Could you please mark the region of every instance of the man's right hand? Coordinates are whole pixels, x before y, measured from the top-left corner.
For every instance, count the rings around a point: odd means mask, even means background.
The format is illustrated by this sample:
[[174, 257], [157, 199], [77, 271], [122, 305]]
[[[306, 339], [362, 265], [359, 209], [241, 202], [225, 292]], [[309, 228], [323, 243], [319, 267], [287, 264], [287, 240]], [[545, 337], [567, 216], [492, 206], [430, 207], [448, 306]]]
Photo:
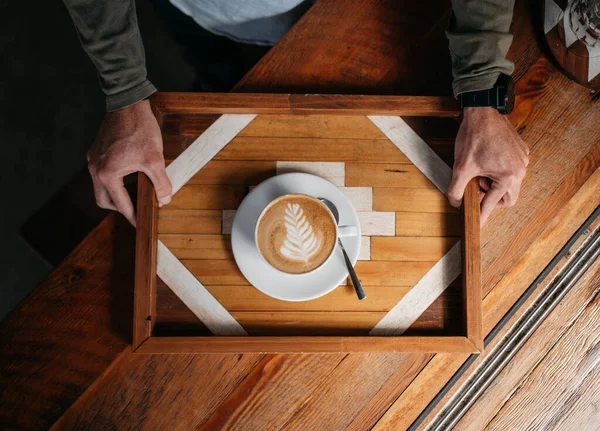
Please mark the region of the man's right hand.
[[150, 108], [149, 102], [145, 100], [114, 112], [107, 113], [94, 142], [87, 155], [88, 163], [88, 168], [92, 177], [96, 201], [99, 207], [120, 211], [134, 227], [136, 223], [134, 206], [123, 184], [123, 178], [127, 175], [139, 171], [145, 173], [153, 183], [160, 206], [169, 203], [171, 199], [172, 189], [170, 181], [166, 174], [161, 133], [157, 122]]

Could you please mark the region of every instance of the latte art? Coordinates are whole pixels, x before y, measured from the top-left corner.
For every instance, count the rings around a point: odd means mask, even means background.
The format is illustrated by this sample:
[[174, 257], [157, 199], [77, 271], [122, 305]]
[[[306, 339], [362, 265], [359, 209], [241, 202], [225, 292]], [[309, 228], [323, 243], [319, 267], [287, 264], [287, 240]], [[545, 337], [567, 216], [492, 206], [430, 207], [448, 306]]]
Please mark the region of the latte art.
[[307, 221], [300, 204], [294, 204], [288, 203], [285, 213], [285, 225], [287, 233], [286, 237], [280, 250], [281, 254], [292, 260], [303, 261], [308, 264], [310, 258], [318, 251], [321, 245], [320, 241], [316, 236], [311, 225]]
[[276, 199], [268, 205], [259, 218], [256, 230], [256, 240], [260, 254], [274, 268], [286, 273], [299, 274], [311, 271], [319, 267], [327, 260], [334, 248], [337, 234], [336, 224], [329, 210], [319, 200], [305, 195], [293, 194], [283, 196]]

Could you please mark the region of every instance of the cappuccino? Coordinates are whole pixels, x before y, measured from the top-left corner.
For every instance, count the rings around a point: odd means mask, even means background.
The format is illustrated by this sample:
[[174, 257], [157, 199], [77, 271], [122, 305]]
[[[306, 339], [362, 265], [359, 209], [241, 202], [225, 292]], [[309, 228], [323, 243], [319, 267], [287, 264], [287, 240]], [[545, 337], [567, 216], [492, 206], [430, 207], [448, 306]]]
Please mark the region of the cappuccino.
[[307, 273], [321, 266], [329, 257], [334, 249], [337, 236], [337, 227], [332, 215], [325, 205], [315, 198], [306, 195], [296, 194], [290, 194], [278, 198], [269, 204], [262, 213], [258, 221], [256, 231], [256, 242], [260, 253], [267, 262], [274, 268], [286, 273], [297, 274]]

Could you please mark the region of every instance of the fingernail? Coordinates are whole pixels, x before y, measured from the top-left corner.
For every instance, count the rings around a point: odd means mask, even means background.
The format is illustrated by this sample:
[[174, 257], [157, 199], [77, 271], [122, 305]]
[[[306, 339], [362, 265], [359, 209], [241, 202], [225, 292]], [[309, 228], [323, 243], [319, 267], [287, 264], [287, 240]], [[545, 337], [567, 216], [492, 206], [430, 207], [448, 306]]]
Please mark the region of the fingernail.
[[166, 196], [168, 197], [161, 198], [159, 201], [159, 206], [162, 207], [164, 205], [168, 204], [171, 200], [171, 196]]

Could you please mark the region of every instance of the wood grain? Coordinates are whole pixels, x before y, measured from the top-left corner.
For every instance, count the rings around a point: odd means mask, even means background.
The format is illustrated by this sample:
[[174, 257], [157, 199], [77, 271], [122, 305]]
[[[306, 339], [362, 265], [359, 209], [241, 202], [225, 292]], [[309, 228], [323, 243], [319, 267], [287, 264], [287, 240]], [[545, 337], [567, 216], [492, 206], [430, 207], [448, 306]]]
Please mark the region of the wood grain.
[[327, 180], [339, 187], [343, 187], [345, 184], [345, 164], [337, 162], [291, 162], [279, 161], [276, 163], [277, 175], [282, 174], [296, 172], [306, 173], [318, 176]]
[[231, 239], [230, 235], [208, 235], [186, 234], [164, 234], [157, 237], [178, 259], [191, 259], [210, 260], [233, 259], [233, 254], [231, 246]]
[[[569, 404], [573, 403], [574, 399], [570, 397], [598, 365], [597, 361], [589, 357], [585, 352], [597, 342], [596, 334], [589, 332], [597, 326], [598, 302], [597, 288], [600, 281], [600, 266], [596, 264], [594, 270], [589, 272], [567, 295], [564, 299], [518, 352], [513, 360], [515, 366], [506, 368], [494, 380], [501, 383], [492, 386], [467, 413], [459, 423], [457, 429], [467, 429], [472, 426], [485, 427], [492, 423], [496, 415], [501, 412], [498, 423], [505, 423], [511, 419], [519, 419], [519, 424], [539, 424], [539, 428], [548, 428], [544, 425], [567, 417]], [[514, 402], [520, 400], [521, 414], [514, 411]], [[551, 381], [556, 391], [547, 391]], [[539, 404], [530, 399], [531, 394], [535, 396]], [[577, 360], [578, 367], [574, 367], [573, 360]], [[505, 405], [507, 410], [503, 411]]]
[[463, 309], [465, 320], [466, 335], [480, 351], [483, 351], [484, 343], [482, 309], [481, 266], [480, 233], [480, 192], [478, 178], [470, 181], [465, 188], [462, 207], [464, 223], [464, 231], [462, 247], [462, 270], [464, 283], [463, 298]]
[[[292, 311], [287, 310], [279, 312], [245, 311], [232, 312], [233, 317], [243, 326], [250, 336], [269, 336], [273, 335], [288, 336], [300, 335], [304, 336], [313, 335], [317, 336], [330, 335], [367, 336], [372, 328], [385, 315], [387, 311], [361, 311], [357, 312], [349, 311], [332, 312], [328, 311]], [[294, 338], [290, 336], [289, 341], [293, 342]]]
[[[600, 376], [600, 361], [593, 359], [600, 343], [600, 296], [596, 287], [595, 291], [592, 299], [588, 298], [584, 309], [552, 348], [519, 385], [519, 389], [511, 395], [498, 413], [487, 426], [491, 428], [501, 428], [516, 424], [527, 427], [545, 429], [592, 429], [599, 424], [600, 414], [596, 410], [598, 399], [598, 383]], [[597, 271], [596, 286], [600, 283], [600, 272]], [[553, 391], [547, 391], [550, 386]]]
[[451, 213], [422, 213], [396, 212], [395, 218], [396, 220], [396, 236], [440, 237], [444, 236], [449, 237], [457, 237], [463, 235], [463, 220], [461, 214]]
[[193, 260], [185, 259], [181, 261], [186, 268], [203, 284], [210, 285], [249, 285], [249, 283], [242, 274], [236, 264], [234, 260]]
[[[219, 285], [205, 285], [210, 293], [226, 308], [230, 311], [263, 311], [268, 312], [295, 311], [372, 311], [387, 312], [412, 287], [404, 286], [364, 286], [370, 295], [362, 301], [357, 301], [354, 289], [350, 286], [340, 286], [328, 294], [315, 300], [298, 303], [277, 300], [266, 295], [252, 286], [248, 285], [223, 286]], [[161, 314], [162, 310], [180, 311], [185, 307], [164, 283], [159, 280], [157, 286], [158, 302], [159, 306], [158, 313]]]
[[150, 179], [141, 172], [138, 176], [138, 191], [139, 203], [137, 207], [136, 253], [133, 325], [133, 345], [135, 349], [151, 335], [156, 315], [156, 277], [157, 249], [158, 202]]
[[247, 192], [247, 188], [243, 186], [205, 185], [185, 185], [177, 194], [173, 196], [172, 200], [168, 205], [164, 206], [165, 209], [206, 210], [215, 210], [219, 209], [234, 210], [238, 207]]
[[237, 136], [222, 151], [215, 156], [215, 160], [223, 160], [296, 161], [351, 162], [407, 163], [408, 159], [387, 139], [364, 139], [293, 137], [271, 137]]
[[222, 227], [222, 211], [214, 210], [180, 210], [172, 209], [167, 206], [160, 209], [158, 213], [158, 234], [177, 234], [181, 233], [198, 234], [217, 234], [221, 233]]
[[[364, 407], [367, 402], [376, 395], [379, 390], [390, 378], [398, 368], [404, 368], [411, 363], [408, 355], [396, 354], [379, 354], [368, 353], [361, 355], [350, 355], [343, 361], [326, 377], [322, 379], [313, 396], [302, 405], [287, 422], [283, 430], [299, 430], [322, 429], [339, 430], [347, 428], [354, 418]], [[330, 413], [335, 409], [335, 414]]]
[[0, 405], [0, 423], [7, 429], [46, 429], [95, 382], [125, 349], [130, 349], [133, 317], [133, 276], [135, 232], [126, 220], [113, 215], [107, 218], [50, 273], [34, 291], [2, 320], [0, 327]]
[[276, 174], [276, 167], [274, 162], [252, 161], [227, 161], [211, 160], [191, 178], [186, 184], [209, 185], [256, 185]]
[[348, 163], [346, 166], [346, 186], [384, 187], [428, 188], [436, 188], [417, 167], [408, 164], [386, 163], [371, 164], [369, 163]]
[[[241, 137], [280, 138], [301, 138], [359, 140], [383, 140], [387, 137], [364, 116], [318, 115], [260, 115], [237, 135]], [[321, 160], [317, 158], [313, 160]]]
[[365, 95], [348, 96], [344, 95], [285, 94], [245, 93], [156, 93], [152, 98], [152, 104], [160, 113], [183, 113], [276, 114], [294, 113], [299, 114], [324, 114], [339, 113], [362, 116], [372, 113], [381, 113], [387, 115], [408, 115], [423, 116], [456, 117], [461, 113], [455, 100], [450, 97], [420, 96], [392, 96], [376, 97]]
[[455, 213], [458, 211], [450, 205], [444, 195], [437, 190], [429, 189], [415, 189], [391, 187], [380, 187], [373, 190], [373, 207], [375, 211], [421, 212], [448, 213]]
[[363, 285], [384, 286], [414, 286], [425, 273], [433, 266], [435, 262], [394, 262], [372, 261], [359, 261], [355, 266], [356, 271]]
[[[232, 355], [166, 355], [157, 360], [157, 356], [136, 355], [127, 350], [107, 372], [103, 379], [99, 380], [92, 390], [87, 391], [57, 422], [53, 429], [95, 429], [100, 424], [104, 425], [128, 422], [135, 422], [135, 427], [145, 429], [157, 427], [161, 429], [181, 429], [184, 420], [189, 426], [198, 427], [233, 393], [239, 385], [263, 359], [264, 355], [258, 354]], [[198, 379], [189, 379], [189, 375], [203, 375], [202, 384], [198, 384]], [[142, 395], [146, 401], [141, 403], [125, 401], [135, 399]], [[173, 381], [180, 381], [179, 385], [172, 385]], [[135, 384], [136, 380], [144, 383], [139, 385]]]
[[[478, 351], [466, 337], [456, 336], [440, 336], [426, 337], [412, 336], [394, 337], [322, 336], [318, 337], [288, 336], [272, 336], [268, 337], [254, 336], [241, 339], [237, 337], [151, 337], [135, 352], [145, 354], [184, 353], [237, 353], [241, 349], [248, 353], [264, 352], [287, 353], [296, 353], [300, 351], [304, 353], [343, 353], [380, 352], [384, 353], [397, 352], [415, 352], [428, 353], [440, 351], [459, 353], [474, 353]], [[291, 355], [296, 357], [307, 355]]]
[[459, 239], [452, 237], [373, 237], [371, 240], [371, 260], [394, 261], [436, 261], [442, 258]]

